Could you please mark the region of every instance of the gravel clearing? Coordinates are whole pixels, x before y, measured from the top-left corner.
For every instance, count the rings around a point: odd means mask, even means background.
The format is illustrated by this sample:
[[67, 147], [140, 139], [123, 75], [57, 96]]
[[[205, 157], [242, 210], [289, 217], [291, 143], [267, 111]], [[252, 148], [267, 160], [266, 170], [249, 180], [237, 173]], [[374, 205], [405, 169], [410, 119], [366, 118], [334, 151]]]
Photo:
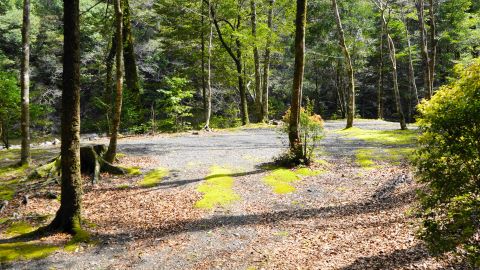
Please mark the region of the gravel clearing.
[[[97, 245], [83, 248], [74, 253], [58, 252], [44, 259], [1, 266], [8, 269], [465, 269], [458, 266], [449, 266], [447, 260], [438, 260], [431, 258], [423, 245], [414, 238], [419, 223], [410, 213], [415, 201], [415, 189], [419, 187], [414, 183], [411, 170], [405, 161], [397, 164], [384, 163], [372, 169], [365, 169], [355, 164], [356, 149], [383, 147], [368, 142], [346, 137], [336, 132], [344, 127], [344, 121], [328, 121], [326, 125], [326, 136], [321, 145], [319, 158], [329, 163], [319, 167], [326, 172], [316, 176], [309, 176], [295, 183], [296, 191], [290, 194], [278, 195], [261, 180], [270, 172], [262, 166], [286, 150], [286, 138], [274, 129], [243, 129], [239, 131], [126, 138], [120, 141], [119, 151], [128, 155], [120, 160], [122, 164], [140, 166], [144, 173], [156, 168], [167, 168], [171, 174], [155, 187], [147, 189], [138, 188], [135, 184], [142, 177], [105, 177], [100, 185], [85, 187], [84, 217], [95, 226], [89, 229], [97, 240]], [[234, 180], [233, 191], [242, 198], [228, 206], [208, 210], [195, 208], [194, 204], [203, 195], [195, 190], [204, 180], [213, 165], [231, 169]], [[361, 120], [356, 123], [361, 129], [394, 130], [400, 128], [397, 123]], [[51, 206], [52, 202], [39, 200], [38, 205]], [[117, 189], [118, 184], [128, 184], [129, 188]]]

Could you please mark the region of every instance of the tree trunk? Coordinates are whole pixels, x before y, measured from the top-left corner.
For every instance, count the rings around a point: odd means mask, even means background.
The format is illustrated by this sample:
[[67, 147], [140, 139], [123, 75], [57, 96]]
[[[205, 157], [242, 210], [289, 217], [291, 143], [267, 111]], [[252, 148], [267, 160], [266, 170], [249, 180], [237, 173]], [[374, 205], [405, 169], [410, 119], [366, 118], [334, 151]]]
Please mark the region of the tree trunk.
[[[200, 34], [201, 50], [201, 63], [202, 85], [202, 91], [203, 105], [203, 109], [205, 120], [205, 124], [207, 121], [207, 112], [208, 106], [207, 101], [207, 81], [206, 74], [205, 47], [205, 10], [204, 5], [205, 7], [205, 1], [201, 0], [201, 30]], [[208, 8], [208, 12], [211, 12], [209, 11], [209, 6]], [[204, 126], [207, 127], [207, 124]]]
[[263, 74], [262, 97], [262, 108], [261, 112], [262, 116], [261, 118], [263, 122], [268, 122], [269, 107], [269, 91], [270, 69], [271, 45], [272, 41], [273, 21], [273, 6], [276, 0], [269, 0], [268, 23], [268, 27], [270, 32], [267, 39], [266, 47], [265, 52], [264, 67]]
[[424, 64], [423, 68], [424, 72], [424, 85], [425, 97], [428, 101], [433, 94], [433, 90], [431, 80], [430, 57], [428, 51], [428, 47], [426, 35], [424, 12], [424, 0], [418, 0], [417, 5], [418, 17], [419, 23], [420, 37], [421, 53]]
[[260, 59], [259, 52], [257, 45], [257, 23], [256, 8], [256, 4], [255, 0], [251, 0], [251, 15], [252, 35], [254, 40], [253, 49], [254, 62], [255, 84], [255, 113], [256, 117], [255, 118], [256, 122], [260, 122], [263, 120], [262, 115], [262, 104], [263, 96], [261, 85]]
[[112, 132], [110, 137], [110, 141], [108, 149], [105, 155], [105, 160], [108, 162], [113, 163], [115, 159], [116, 155], [117, 142], [118, 138], [118, 134], [120, 126], [122, 105], [123, 85], [123, 67], [122, 63], [123, 57], [123, 13], [121, 4], [121, 0], [114, 0], [116, 23], [117, 40], [116, 49], [116, 92], [115, 99], [114, 112], [112, 122]]
[[412, 90], [414, 93], [417, 106], [420, 103], [418, 95], [418, 91], [416, 82], [415, 77], [415, 72], [413, 62], [412, 52], [411, 45], [410, 36], [408, 28], [407, 21], [405, 18], [405, 15], [402, 9], [401, 14], [402, 20], [405, 26], [405, 37], [407, 41], [408, 55], [409, 66], [409, 70], [408, 75], [411, 88], [412, 86]]
[[377, 118], [379, 119], [383, 119], [383, 104], [384, 82], [384, 29], [383, 20], [381, 23], [380, 44], [379, 51], [380, 49], [380, 55], [379, 74], [379, 78], [377, 96]]
[[402, 108], [400, 92], [399, 93], [398, 75], [396, 57], [396, 51], [394, 42], [389, 33], [388, 29], [388, 25], [385, 18], [384, 13], [382, 9], [381, 14], [386, 33], [388, 45], [390, 58], [392, 65], [392, 70], [394, 89], [395, 101], [397, 109], [399, 116], [400, 125], [402, 130], [407, 130], [404, 113]]
[[303, 158], [304, 154], [302, 150], [302, 147], [299, 130], [300, 123], [301, 101], [304, 72], [305, 50], [305, 34], [306, 26], [307, 4], [307, 0], [297, 0], [296, 20], [295, 25], [296, 25], [295, 46], [295, 57], [294, 72], [292, 94], [289, 133], [289, 139], [291, 152], [298, 158]]
[[338, 27], [339, 44], [341, 47], [345, 58], [347, 73], [349, 78], [348, 87], [348, 95], [347, 118], [347, 123], [346, 128], [350, 128], [353, 127], [353, 123], [355, 115], [355, 83], [354, 72], [352, 62], [349, 51], [346, 45], [344, 32], [336, 0], [332, 0], [332, 8], [336, 19], [337, 29]]
[[436, 23], [434, 5], [435, 1], [433, 0], [429, 0], [429, 13], [430, 21], [429, 19], [430, 33], [430, 53], [429, 58], [430, 62], [429, 63], [430, 77], [429, 79], [431, 92], [431, 96], [433, 96], [435, 77], [436, 56], [437, 52], [436, 31]]
[[63, 69], [62, 109], [61, 132], [61, 137], [62, 141], [61, 146], [61, 168], [62, 172], [61, 189], [61, 206], [51, 224], [47, 226], [47, 230], [61, 231], [73, 234], [78, 233], [81, 228], [81, 201], [82, 189], [80, 159], [80, 53], [79, 0], [64, 0], [64, 46]]
[[207, 78], [206, 97], [206, 101], [205, 120], [205, 127], [203, 127], [207, 130], [210, 130], [210, 121], [212, 109], [212, 99], [211, 78], [211, 60], [212, 56], [213, 34], [213, 26], [210, 11], [210, 7], [211, 3], [210, 0], [209, 1], [208, 3], [209, 7], [208, 11], [209, 13], [209, 21], [210, 29], [208, 45], [207, 67]]
[[22, 137], [21, 146], [21, 165], [29, 165], [31, 160], [30, 153], [30, 134], [29, 127], [30, 123], [29, 108], [29, 89], [30, 79], [29, 75], [30, 71], [29, 69], [30, 55], [30, 37], [29, 39], [30, 31], [30, 0], [24, 0], [23, 14], [22, 37], [22, 50], [21, 73], [21, 100], [22, 98], [21, 107], [21, 139]]
[[124, 59], [125, 79], [126, 87], [134, 96], [138, 103], [139, 102], [140, 92], [140, 86], [137, 68], [135, 56], [133, 37], [132, 32], [130, 12], [129, 1], [127, 0], [122, 0], [122, 4], [121, 8], [123, 8], [122, 20], [123, 22], [122, 28], [123, 40], [123, 55]]
[[117, 45], [115, 44], [117, 43], [116, 38], [116, 34], [114, 34], [112, 38], [111, 45], [106, 61], [106, 75], [105, 86], [104, 101], [106, 105], [105, 111], [108, 128], [107, 126], [107, 134], [109, 137], [112, 133], [111, 124], [110, 119], [112, 119], [111, 114], [112, 116], [112, 106], [113, 108], [112, 99], [113, 94], [112, 83], [112, 78], [113, 66], [115, 58]]

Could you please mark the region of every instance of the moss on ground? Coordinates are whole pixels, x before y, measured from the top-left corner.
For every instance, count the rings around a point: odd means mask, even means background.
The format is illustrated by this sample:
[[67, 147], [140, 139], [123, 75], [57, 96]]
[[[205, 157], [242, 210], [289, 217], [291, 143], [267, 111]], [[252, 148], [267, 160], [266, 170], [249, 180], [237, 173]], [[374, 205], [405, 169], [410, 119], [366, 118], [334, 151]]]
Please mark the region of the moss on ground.
[[5, 231], [4, 234], [10, 236], [15, 236], [29, 233], [35, 230], [35, 228], [28, 223], [23, 221], [19, 221], [21, 222], [15, 222], [10, 225]]
[[26, 260], [39, 259], [44, 258], [48, 256], [60, 248], [57, 246], [40, 244], [28, 242], [16, 242], [12, 243], [6, 243], [0, 244], [0, 263], [15, 261], [16, 260]]
[[371, 169], [376, 168], [376, 164], [374, 160], [375, 159], [376, 159], [375, 153], [376, 151], [372, 149], [358, 149], [355, 154], [356, 162], [359, 166], [365, 169]]
[[273, 192], [279, 194], [286, 194], [294, 192], [296, 189], [292, 183], [299, 181], [304, 177], [313, 176], [317, 176], [326, 172], [327, 171], [321, 170], [314, 170], [307, 168], [300, 168], [295, 170], [291, 170], [283, 168], [277, 168], [269, 174], [262, 179], [265, 183], [273, 188]]
[[24, 174], [29, 167], [26, 165], [22, 166], [12, 166], [1, 168], [0, 169], [0, 178], [7, 178], [18, 177]]
[[348, 138], [351, 138], [363, 140], [369, 142], [387, 145], [398, 146], [415, 144], [417, 140], [418, 135], [418, 131], [414, 130], [367, 130], [354, 127], [353, 128], [337, 131], [337, 133], [341, 134]]
[[141, 175], [142, 173], [139, 167], [120, 167], [123, 169], [128, 173], [126, 174], [133, 175]]
[[357, 164], [361, 167], [365, 169], [373, 169], [378, 168], [378, 163], [382, 162], [385, 163], [389, 163], [393, 165], [400, 165], [402, 161], [408, 159], [412, 154], [414, 150], [413, 148], [390, 148], [388, 149], [360, 149], [356, 150], [355, 155], [355, 159]]
[[314, 170], [307, 168], [300, 168], [296, 170], [295, 173], [301, 176], [317, 176], [326, 172], [327, 171], [321, 170]]
[[139, 186], [147, 188], [156, 186], [157, 184], [161, 182], [163, 178], [167, 176], [169, 172], [167, 169], [160, 168], [150, 171], [138, 184]]
[[126, 189], [130, 188], [130, 185], [128, 184], [120, 184], [122, 185], [117, 185], [117, 189]]
[[206, 181], [197, 187], [197, 191], [201, 192], [203, 195], [202, 199], [201, 199], [195, 203], [195, 207], [200, 208], [207, 209], [211, 209], [218, 206], [224, 207], [240, 199], [239, 195], [235, 193], [233, 189], [234, 179], [231, 175], [232, 174], [230, 170], [216, 166], [211, 167], [211, 172], [205, 179]]

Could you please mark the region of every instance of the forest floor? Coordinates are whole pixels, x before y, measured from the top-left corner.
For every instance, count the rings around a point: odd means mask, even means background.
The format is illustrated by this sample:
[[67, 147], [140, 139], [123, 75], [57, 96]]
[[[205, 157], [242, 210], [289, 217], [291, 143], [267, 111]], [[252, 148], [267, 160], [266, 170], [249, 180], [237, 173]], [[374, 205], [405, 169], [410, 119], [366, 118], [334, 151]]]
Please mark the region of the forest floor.
[[[53, 216], [59, 205], [58, 200], [47, 198], [44, 191], [17, 190], [16, 195], [0, 218], [0, 269], [265, 269], [448, 269], [446, 262], [432, 258], [421, 243], [415, 238], [419, 222], [413, 215], [417, 185], [413, 180], [412, 171], [408, 164], [417, 133], [413, 126], [409, 132], [397, 132], [398, 124], [381, 121], [362, 120], [357, 122], [357, 128], [350, 131], [342, 131], [344, 121], [326, 121], [326, 134], [317, 153], [317, 163], [311, 168], [291, 170], [272, 167], [269, 163], [286, 150], [286, 139], [276, 128], [246, 129], [208, 133], [125, 138], [120, 141], [121, 166], [140, 168], [129, 176], [104, 176], [100, 184], [92, 185], [85, 178], [83, 214], [93, 241], [85, 245], [67, 245], [68, 236], [57, 235], [23, 244], [9, 239], [14, 235], [47, 223]], [[30, 245], [30, 254], [11, 254], [21, 253], [15, 245]], [[20, 203], [22, 194], [29, 194], [30, 202], [25, 206]], [[45, 157], [54, 155], [55, 148], [42, 153]], [[47, 251], [34, 248], [40, 246], [52, 248]], [[106, 143], [105, 138], [89, 143]], [[35, 260], [15, 260], [24, 259], [40, 257]]]

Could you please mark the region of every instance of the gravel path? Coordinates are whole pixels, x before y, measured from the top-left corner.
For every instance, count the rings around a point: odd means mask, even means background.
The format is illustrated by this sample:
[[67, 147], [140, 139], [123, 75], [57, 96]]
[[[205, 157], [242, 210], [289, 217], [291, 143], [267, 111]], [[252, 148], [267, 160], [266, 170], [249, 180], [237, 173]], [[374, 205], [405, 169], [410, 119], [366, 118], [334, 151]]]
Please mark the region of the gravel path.
[[[406, 214], [411, 207], [415, 188], [409, 168], [404, 164], [384, 166], [373, 170], [364, 170], [354, 163], [355, 150], [367, 147], [373, 148], [380, 146], [342, 136], [334, 131], [342, 129], [345, 123], [341, 121], [326, 122], [326, 136], [322, 143], [321, 158], [329, 162], [325, 174], [305, 178], [296, 185], [296, 192], [285, 195], [275, 194], [261, 179], [269, 173], [260, 167], [286, 150], [286, 138], [274, 129], [256, 129], [195, 135], [163, 136], [123, 139], [119, 145], [120, 151], [129, 155], [132, 159], [153, 158], [149, 168], [161, 167], [170, 169], [171, 174], [160, 185], [147, 191], [125, 191], [128, 196], [141, 200], [140, 206], [130, 205], [122, 209], [122, 201], [113, 196], [107, 206], [112, 213], [102, 217], [94, 198], [102, 189], [94, 189], [86, 194], [85, 216], [98, 224], [97, 234], [100, 240], [99, 244], [74, 254], [60, 252], [42, 260], [16, 263], [10, 268], [21, 269], [438, 269], [443, 266], [431, 258], [414, 237], [416, 221]], [[206, 210], [180, 208], [199, 199], [200, 194], [195, 190], [204, 180], [212, 165], [227, 167], [234, 172], [234, 190], [242, 199], [229, 206]], [[398, 129], [398, 124], [381, 121], [359, 121], [356, 126], [366, 129], [391, 130]], [[133, 222], [129, 221], [117, 228], [125, 216], [138, 218]], [[166, 221], [150, 224], [153, 216]], [[147, 205], [160, 213], [144, 209]], [[171, 213], [172, 219], [165, 217]], [[161, 209], [154, 208], [163, 204]]]

